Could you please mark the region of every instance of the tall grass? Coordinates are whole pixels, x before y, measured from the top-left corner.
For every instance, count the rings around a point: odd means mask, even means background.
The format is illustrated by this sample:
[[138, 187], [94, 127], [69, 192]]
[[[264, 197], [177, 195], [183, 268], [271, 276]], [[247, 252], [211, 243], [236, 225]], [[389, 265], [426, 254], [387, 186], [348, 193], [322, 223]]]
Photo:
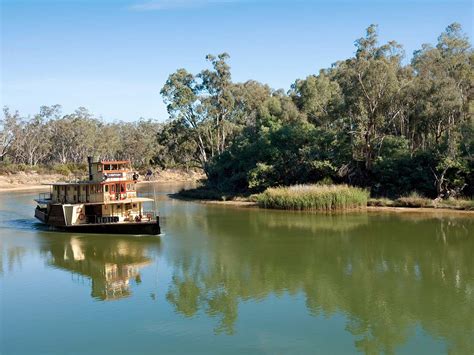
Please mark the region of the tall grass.
[[406, 196], [399, 197], [395, 202], [396, 207], [434, 207], [434, 205], [433, 200], [427, 198], [421, 195], [416, 192], [412, 192], [412, 193]]
[[269, 188], [262, 193], [256, 196], [256, 200], [259, 206], [267, 208], [294, 210], [320, 210], [324, 211], [341, 210], [359, 208], [366, 208], [369, 194], [366, 190], [346, 185], [294, 185], [296, 186], [285, 187]]

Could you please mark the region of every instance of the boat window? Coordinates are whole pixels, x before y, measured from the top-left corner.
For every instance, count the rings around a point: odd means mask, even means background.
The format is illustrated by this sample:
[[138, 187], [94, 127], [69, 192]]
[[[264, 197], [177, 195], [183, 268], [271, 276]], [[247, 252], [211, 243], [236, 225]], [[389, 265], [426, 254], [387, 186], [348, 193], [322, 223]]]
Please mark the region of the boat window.
[[106, 193], [107, 192], [109, 191], [109, 186], [108, 185], [104, 185], [104, 189]]
[[112, 170], [119, 170], [117, 168], [117, 164], [113, 164], [115, 165], [112, 165]]
[[128, 210], [131, 208], [131, 204], [127, 203], [126, 205], [125, 203], [125, 209]]
[[111, 188], [111, 192], [115, 192], [115, 185], [112, 185]]
[[134, 204], [132, 205], [134, 209], [135, 208], [137, 207], [137, 204]]
[[125, 184], [121, 184], [120, 187], [121, 185], [121, 191], [122, 193], [126, 191], [125, 186]]

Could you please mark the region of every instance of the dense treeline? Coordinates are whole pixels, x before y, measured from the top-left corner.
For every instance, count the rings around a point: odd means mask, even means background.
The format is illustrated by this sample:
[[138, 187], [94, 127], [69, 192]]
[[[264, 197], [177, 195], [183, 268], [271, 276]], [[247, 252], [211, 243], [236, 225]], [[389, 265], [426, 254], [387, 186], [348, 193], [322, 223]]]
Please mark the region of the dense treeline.
[[268, 86], [252, 80], [242, 83], [233, 83], [227, 53], [207, 57], [211, 67], [196, 74], [180, 69], [170, 75], [161, 91], [171, 118], [164, 124], [142, 119], [133, 123], [106, 123], [94, 117], [84, 109], [62, 116], [59, 106], [43, 107], [35, 117], [23, 118], [5, 108], [0, 135], [0, 158], [4, 161], [34, 165], [40, 163], [84, 162], [86, 155], [132, 159], [137, 165], [157, 164], [164, 168], [171, 166], [202, 167], [206, 173], [209, 187], [228, 193], [259, 192], [270, 186], [327, 181], [369, 187], [374, 195], [397, 196], [416, 191], [430, 197], [474, 194], [474, 128], [472, 109], [474, 51], [459, 24], [453, 23], [441, 34], [436, 45], [425, 45], [415, 52], [410, 62], [404, 60], [403, 47], [394, 41], [379, 44], [376, 26], [370, 25], [365, 36], [355, 41], [356, 50], [353, 57], [339, 61], [318, 73], [296, 81], [288, 92], [272, 89]]
[[232, 83], [227, 53], [216, 57], [208, 56], [213, 68], [193, 75], [182, 68], [171, 75], [162, 90], [171, 118], [165, 129], [172, 131], [175, 141], [181, 139], [180, 153], [201, 163], [206, 172], [210, 187], [223, 191], [237, 192], [260, 191], [270, 186], [314, 182], [322, 180], [370, 187], [373, 194], [392, 196], [404, 194], [414, 190], [431, 197], [473, 194], [474, 148], [474, 133], [472, 115], [473, 50], [468, 39], [463, 33], [459, 24], [449, 25], [439, 37], [436, 46], [425, 45], [415, 52], [410, 63], [403, 64], [404, 53], [402, 47], [394, 41], [379, 45], [376, 26], [372, 25], [367, 29], [366, 36], [355, 41], [356, 51], [354, 57], [340, 61], [314, 75], [296, 81], [289, 92], [275, 91], [258, 82]]
[[161, 128], [160, 124], [151, 120], [141, 119], [135, 122], [119, 122], [107, 123], [95, 117], [84, 108], [80, 108], [70, 114], [62, 114], [60, 105], [41, 107], [40, 112], [32, 117], [21, 117], [18, 112], [11, 113], [8, 108], [4, 108], [0, 146], [0, 158], [2, 162], [27, 165], [50, 164], [84, 163], [88, 155], [97, 155], [103, 158], [120, 158], [132, 159], [138, 166], [150, 163], [159, 150], [159, 146], [156, 137]]

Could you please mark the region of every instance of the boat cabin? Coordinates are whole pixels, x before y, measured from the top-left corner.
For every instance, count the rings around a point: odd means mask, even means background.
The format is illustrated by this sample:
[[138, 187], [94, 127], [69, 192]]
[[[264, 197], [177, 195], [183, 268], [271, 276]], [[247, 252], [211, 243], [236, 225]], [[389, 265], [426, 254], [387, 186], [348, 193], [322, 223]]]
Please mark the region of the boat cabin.
[[157, 220], [157, 215], [148, 207], [154, 200], [137, 196], [136, 185], [139, 175], [132, 170], [130, 161], [124, 160], [116, 161], [102, 160], [94, 162], [88, 157], [88, 180], [69, 182], [59, 182], [50, 184], [52, 191], [48, 194], [42, 194], [38, 200], [38, 207], [35, 216], [39, 219], [55, 226], [69, 226], [93, 224], [139, 222], [151, 222]]

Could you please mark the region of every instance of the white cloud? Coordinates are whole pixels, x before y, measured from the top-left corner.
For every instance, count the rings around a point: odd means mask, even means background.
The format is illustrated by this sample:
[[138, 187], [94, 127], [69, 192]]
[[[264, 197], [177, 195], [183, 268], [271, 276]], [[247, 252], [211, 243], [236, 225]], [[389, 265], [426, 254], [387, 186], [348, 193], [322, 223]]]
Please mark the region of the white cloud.
[[150, 0], [145, 2], [133, 4], [128, 8], [135, 11], [157, 11], [173, 9], [186, 8], [190, 8], [201, 7], [216, 4], [234, 3], [240, 0]]

